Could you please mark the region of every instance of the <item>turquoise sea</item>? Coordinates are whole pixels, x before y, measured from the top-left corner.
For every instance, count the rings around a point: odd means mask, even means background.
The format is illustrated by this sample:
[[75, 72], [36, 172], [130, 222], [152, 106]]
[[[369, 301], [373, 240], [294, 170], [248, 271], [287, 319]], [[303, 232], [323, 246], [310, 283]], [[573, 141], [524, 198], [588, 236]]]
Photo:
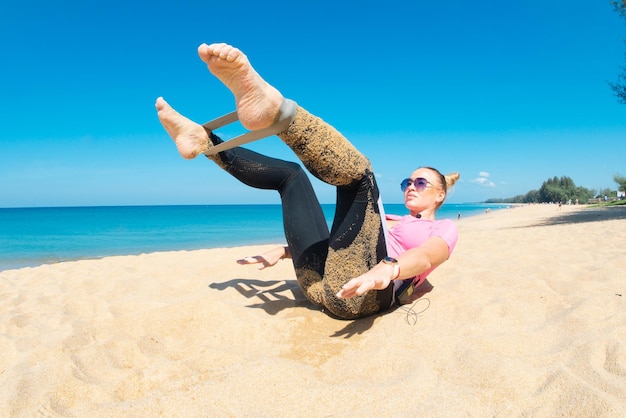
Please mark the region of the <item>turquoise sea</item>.
[[[280, 205], [198, 205], [194, 206], [139, 206], [103, 207], [0, 208], [0, 271], [63, 261], [119, 255], [128, 255], [162, 251], [204, 249], [284, 242]], [[449, 218], [455, 220], [460, 212], [462, 218], [484, 213], [487, 208], [494, 209], [505, 208], [507, 205], [463, 204], [445, 204], [437, 213], [438, 219]], [[405, 215], [407, 211], [401, 203], [384, 206], [387, 213]], [[334, 205], [322, 205], [330, 225], [334, 211]]]

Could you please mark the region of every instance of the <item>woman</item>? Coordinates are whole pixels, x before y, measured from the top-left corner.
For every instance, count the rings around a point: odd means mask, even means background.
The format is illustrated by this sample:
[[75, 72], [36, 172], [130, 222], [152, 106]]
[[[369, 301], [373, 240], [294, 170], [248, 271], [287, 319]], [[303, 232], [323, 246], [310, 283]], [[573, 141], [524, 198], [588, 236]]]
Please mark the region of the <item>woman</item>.
[[335, 217], [330, 232], [319, 203], [306, 174], [298, 164], [268, 157], [243, 148], [235, 148], [213, 154], [210, 149], [223, 142], [213, 132], [179, 114], [160, 97], [156, 103], [159, 119], [176, 144], [180, 154], [188, 159], [204, 154], [240, 181], [255, 188], [276, 190], [280, 193], [287, 247], [279, 247], [261, 255], [244, 259], [240, 263], [261, 263], [261, 268], [274, 265], [279, 259], [292, 258], [298, 283], [309, 300], [340, 318], [353, 319], [387, 310], [397, 302], [411, 301], [405, 296], [416, 286], [422, 283], [432, 270], [448, 259], [456, 243], [458, 234], [454, 223], [448, 220], [435, 221], [435, 213], [444, 201], [448, 189], [460, 176], [456, 173], [444, 176], [435, 169], [426, 167], [417, 169], [401, 185], [410, 217], [387, 216], [388, 228], [379, 200], [379, 193], [369, 160], [329, 124], [288, 100], [258, 75], [242, 52], [227, 44], [202, 45], [197, 52], [213, 74], [229, 88], [235, 97], [238, 118], [245, 128], [255, 131], [274, 126], [279, 121], [288, 121], [288, 127], [277, 134], [295, 153], [309, 172], [326, 183], [336, 186], [337, 198]]

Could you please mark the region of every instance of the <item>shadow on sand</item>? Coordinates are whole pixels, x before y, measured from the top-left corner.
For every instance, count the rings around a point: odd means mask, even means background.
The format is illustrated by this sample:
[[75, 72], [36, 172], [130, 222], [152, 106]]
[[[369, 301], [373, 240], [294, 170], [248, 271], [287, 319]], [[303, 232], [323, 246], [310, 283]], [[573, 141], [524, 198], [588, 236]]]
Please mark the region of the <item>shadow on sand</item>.
[[566, 224], [595, 222], [613, 220], [626, 219], [626, 205], [616, 206], [595, 207], [585, 208], [579, 211], [568, 213], [563, 213], [547, 219], [544, 219], [530, 226], [545, 226]]

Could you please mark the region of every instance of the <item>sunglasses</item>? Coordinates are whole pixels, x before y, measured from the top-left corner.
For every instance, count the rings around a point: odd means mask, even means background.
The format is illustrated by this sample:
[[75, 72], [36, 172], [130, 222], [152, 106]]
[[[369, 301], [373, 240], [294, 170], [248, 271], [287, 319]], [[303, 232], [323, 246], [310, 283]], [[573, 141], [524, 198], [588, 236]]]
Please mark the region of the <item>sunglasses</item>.
[[432, 188], [436, 186], [424, 178], [418, 178], [414, 179], [406, 178], [400, 184], [403, 193], [409, 186], [413, 185], [416, 190], [420, 192], [424, 191], [427, 187], [431, 186]]

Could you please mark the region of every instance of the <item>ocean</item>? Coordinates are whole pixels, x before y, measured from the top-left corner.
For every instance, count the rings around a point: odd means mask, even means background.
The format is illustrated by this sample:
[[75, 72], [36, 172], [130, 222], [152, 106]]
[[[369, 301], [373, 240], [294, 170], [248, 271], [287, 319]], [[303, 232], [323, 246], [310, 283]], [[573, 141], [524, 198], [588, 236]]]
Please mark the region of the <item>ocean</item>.
[[[284, 243], [281, 209], [281, 205], [191, 205], [185, 206], [56, 207], [50, 208], [0, 208], [0, 270], [19, 268], [64, 261], [119, 255], [129, 255], [162, 251], [187, 250], [278, 243]], [[437, 219], [456, 219], [459, 214], [464, 218], [486, 212], [487, 207], [493, 210], [507, 207], [507, 205], [485, 204], [444, 204], [437, 213]], [[403, 215], [408, 212], [403, 204], [385, 205], [385, 212]], [[334, 212], [334, 204], [322, 205], [330, 226]]]

